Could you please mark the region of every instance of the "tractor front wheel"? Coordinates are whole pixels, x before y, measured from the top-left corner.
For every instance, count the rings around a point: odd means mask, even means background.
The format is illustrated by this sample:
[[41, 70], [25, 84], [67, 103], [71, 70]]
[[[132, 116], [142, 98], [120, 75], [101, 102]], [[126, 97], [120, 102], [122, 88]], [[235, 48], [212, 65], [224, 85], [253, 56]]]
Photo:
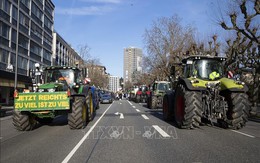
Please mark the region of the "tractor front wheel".
[[202, 100], [201, 95], [199, 92], [186, 90], [184, 85], [178, 85], [176, 92], [175, 98], [174, 111], [174, 117], [177, 124], [180, 128], [185, 128], [189, 129], [198, 128], [201, 122], [202, 112]]
[[71, 129], [80, 129], [85, 127], [86, 126], [87, 118], [87, 106], [85, 101], [84, 98], [79, 97], [75, 97], [75, 99], [72, 105], [72, 111], [68, 116], [68, 123]]
[[89, 122], [93, 120], [95, 111], [93, 105], [93, 103], [92, 96], [89, 94], [86, 101], [87, 101], [87, 121]]
[[248, 96], [244, 93], [230, 93], [229, 97], [227, 97], [228, 107], [227, 115], [228, 123], [229, 127], [237, 130], [245, 126], [245, 125], [248, 120], [249, 110], [250, 106], [249, 108]]
[[158, 104], [157, 97], [156, 96], [152, 96], [151, 99], [151, 109], [156, 109], [157, 107], [157, 102]]

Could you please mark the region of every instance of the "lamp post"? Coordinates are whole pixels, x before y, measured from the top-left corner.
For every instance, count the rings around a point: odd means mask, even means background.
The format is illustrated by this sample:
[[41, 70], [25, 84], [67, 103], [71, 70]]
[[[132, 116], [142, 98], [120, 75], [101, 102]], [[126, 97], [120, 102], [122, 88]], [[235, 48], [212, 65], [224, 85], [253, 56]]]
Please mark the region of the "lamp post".
[[18, 0], [18, 7], [17, 12], [18, 10], [17, 20], [17, 24], [16, 28], [17, 26], [16, 41], [16, 50], [15, 65], [15, 77], [14, 90], [18, 89], [17, 88], [17, 75], [18, 71], [17, 73], [18, 69], [18, 50], [19, 36], [19, 27], [20, 19], [19, 17], [20, 13], [19, 15], [20, 9], [20, 0]]

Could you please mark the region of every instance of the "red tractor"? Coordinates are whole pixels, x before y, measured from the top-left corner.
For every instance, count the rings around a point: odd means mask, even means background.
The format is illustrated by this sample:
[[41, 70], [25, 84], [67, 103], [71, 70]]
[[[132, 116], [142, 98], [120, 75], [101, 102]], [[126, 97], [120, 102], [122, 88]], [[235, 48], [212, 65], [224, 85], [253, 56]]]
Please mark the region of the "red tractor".
[[147, 101], [148, 96], [150, 93], [150, 92], [147, 86], [146, 85], [142, 85], [142, 87], [141, 85], [136, 93], [135, 100], [136, 103], [140, 103], [141, 102], [146, 103]]

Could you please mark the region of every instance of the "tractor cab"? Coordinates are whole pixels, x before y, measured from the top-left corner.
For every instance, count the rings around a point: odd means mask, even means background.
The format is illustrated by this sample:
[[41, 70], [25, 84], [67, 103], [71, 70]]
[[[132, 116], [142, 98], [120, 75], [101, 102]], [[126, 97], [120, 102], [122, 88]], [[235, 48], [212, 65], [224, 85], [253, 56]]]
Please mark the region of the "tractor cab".
[[223, 63], [225, 60], [225, 58], [221, 57], [201, 56], [192, 56], [183, 60], [182, 62], [184, 65], [184, 76], [185, 78], [189, 78], [191, 77], [200, 79], [205, 80], [217, 80], [225, 76], [223, 68], [224, 67]]
[[43, 81], [42, 82], [38, 87], [38, 91], [41, 92], [46, 92], [55, 91], [53, 92], [60, 91], [67, 91], [68, 89], [73, 90], [76, 85], [80, 84], [82, 81], [82, 75], [81, 71], [77, 68], [76, 67], [58, 66], [52, 66], [44, 68], [42, 77]]
[[44, 83], [53, 83], [51, 82], [58, 83], [63, 83], [68, 86], [71, 87], [78, 81], [79, 81], [80, 76], [80, 72], [75, 69], [64, 68], [60, 69], [61, 68], [58, 68], [54, 69], [46, 69], [44, 76]]

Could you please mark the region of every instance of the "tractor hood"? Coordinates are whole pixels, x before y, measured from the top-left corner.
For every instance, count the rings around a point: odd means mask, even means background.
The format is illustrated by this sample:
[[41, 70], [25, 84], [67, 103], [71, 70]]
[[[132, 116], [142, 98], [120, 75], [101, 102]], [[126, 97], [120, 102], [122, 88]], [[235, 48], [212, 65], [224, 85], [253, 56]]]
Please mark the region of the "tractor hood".
[[59, 88], [65, 86], [63, 85], [65, 84], [61, 83], [52, 82], [50, 83], [43, 84], [39, 86], [39, 89], [48, 89]]
[[243, 82], [234, 80], [233, 79], [223, 78], [220, 79], [215, 81], [203, 80], [196, 78], [189, 78], [187, 79], [183, 79], [185, 82], [188, 88], [192, 90], [201, 89], [205, 89], [207, 84], [211, 82], [214, 82], [219, 81], [220, 83], [220, 89], [223, 90], [236, 91], [243, 92], [247, 92], [248, 90], [248, 88]]

